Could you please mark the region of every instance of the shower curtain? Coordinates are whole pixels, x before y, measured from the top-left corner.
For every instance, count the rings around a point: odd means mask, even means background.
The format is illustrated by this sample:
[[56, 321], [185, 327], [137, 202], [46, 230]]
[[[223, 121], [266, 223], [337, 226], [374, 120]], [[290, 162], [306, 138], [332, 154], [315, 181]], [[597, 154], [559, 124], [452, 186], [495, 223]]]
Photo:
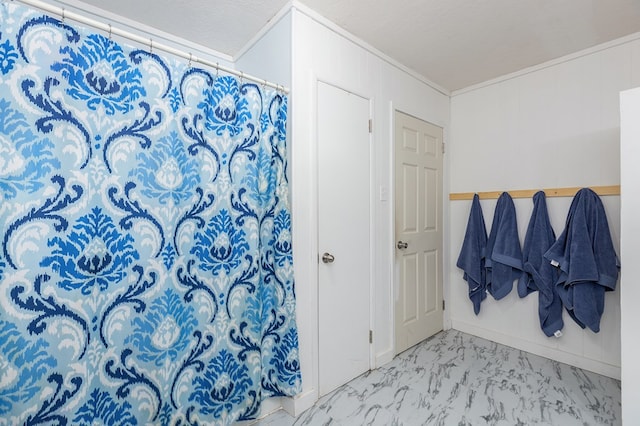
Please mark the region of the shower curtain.
[[286, 155], [287, 97], [262, 85], [200, 69], [145, 48], [133, 48], [17, 4], [4, 2], [0, 7], [0, 424], [50, 425], [137, 424], [181, 425], [224, 424], [255, 418], [265, 397], [293, 395], [301, 389], [297, 338]]

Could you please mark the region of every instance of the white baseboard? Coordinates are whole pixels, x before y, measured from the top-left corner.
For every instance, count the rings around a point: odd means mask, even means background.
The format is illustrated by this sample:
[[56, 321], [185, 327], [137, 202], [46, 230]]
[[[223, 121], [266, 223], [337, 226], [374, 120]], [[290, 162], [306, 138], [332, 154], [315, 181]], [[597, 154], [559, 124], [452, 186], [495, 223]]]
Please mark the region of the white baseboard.
[[261, 412], [260, 417], [264, 417], [275, 412], [282, 408], [281, 397], [276, 397], [274, 398], [269, 398], [263, 401], [261, 405]]
[[[300, 394], [293, 397], [283, 397], [278, 400], [279, 403], [278, 410], [280, 407], [291, 415], [297, 417], [302, 413], [313, 406], [319, 398], [318, 390], [312, 387], [311, 389], [305, 390]], [[393, 360], [394, 356], [393, 347], [381, 353], [375, 355], [375, 364], [374, 368], [377, 368]], [[264, 409], [262, 413], [267, 413]]]
[[518, 349], [540, 356], [577, 367], [619, 380], [621, 379], [621, 367], [590, 359], [556, 349], [541, 345], [509, 335], [509, 336], [462, 321], [452, 319], [451, 323], [453, 329]]
[[372, 368], [378, 368], [388, 363], [393, 360], [394, 356], [394, 352], [393, 348], [391, 348], [381, 353], [376, 354], [375, 357], [375, 364]]
[[293, 397], [277, 397], [265, 399], [261, 404], [260, 413], [257, 420], [253, 420], [237, 422], [234, 425], [241, 426], [250, 426], [256, 424], [260, 418], [262, 419], [272, 414], [281, 409], [285, 410], [289, 414], [294, 417], [298, 416], [307, 409], [311, 408], [318, 398], [316, 389], [311, 389]]
[[281, 402], [282, 408], [295, 418], [305, 411], [313, 406], [318, 399], [318, 390], [314, 388], [304, 391], [300, 394], [293, 397], [285, 397], [281, 398]]

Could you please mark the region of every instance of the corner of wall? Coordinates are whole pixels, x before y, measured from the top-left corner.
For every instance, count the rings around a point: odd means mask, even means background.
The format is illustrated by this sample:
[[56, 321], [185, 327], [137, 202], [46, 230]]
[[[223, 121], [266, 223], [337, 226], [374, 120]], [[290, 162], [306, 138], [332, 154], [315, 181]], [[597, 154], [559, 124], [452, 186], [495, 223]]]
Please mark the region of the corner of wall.
[[283, 409], [288, 412], [291, 416], [296, 417], [298, 416], [308, 409], [312, 407], [319, 397], [317, 389], [313, 388], [293, 397], [285, 397], [281, 398], [281, 404]]
[[290, 5], [285, 5], [238, 53], [234, 58], [234, 63], [237, 69], [260, 76], [273, 83], [287, 87], [291, 86], [292, 62], [292, 14]]

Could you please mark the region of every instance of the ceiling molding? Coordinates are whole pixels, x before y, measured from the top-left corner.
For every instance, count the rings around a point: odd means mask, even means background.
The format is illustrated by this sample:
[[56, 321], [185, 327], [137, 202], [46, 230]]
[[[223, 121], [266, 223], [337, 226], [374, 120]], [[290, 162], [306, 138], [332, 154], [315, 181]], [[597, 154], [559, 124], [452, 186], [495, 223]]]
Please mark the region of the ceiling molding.
[[633, 42], [640, 39], [640, 31], [620, 38], [597, 45], [536, 65], [486, 81], [451, 92], [451, 98], [457, 96], [507, 81], [532, 73], [548, 68], [575, 60], [601, 51]]
[[309, 7], [303, 4], [298, 0], [292, 0], [293, 8], [330, 30], [348, 40], [389, 64], [419, 80], [438, 92], [446, 96], [450, 96], [451, 92], [446, 88], [434, 82], [425, 76], [399, 62], [368, 43], [352, 34]]

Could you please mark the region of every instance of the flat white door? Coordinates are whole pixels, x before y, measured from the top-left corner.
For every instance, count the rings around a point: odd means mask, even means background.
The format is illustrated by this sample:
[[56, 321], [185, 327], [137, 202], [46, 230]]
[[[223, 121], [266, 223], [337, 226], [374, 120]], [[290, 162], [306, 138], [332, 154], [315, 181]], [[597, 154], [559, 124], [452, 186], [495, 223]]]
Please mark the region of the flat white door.
[[400, 112], [395, 113], [395, 211], [396, 259], [399, 270], [399, 278], [395, 314], [396, 354], [403, 351], [443, 329], [442, 262], [443, 243], [442, 220], [442, 142], [443, 132], [441, 128]]
[[319, 275], [319, 391], [322, 396], [370, 369], [370, 345], [369, 341], [370, 311], [370, 142], [368, 126], [370, 111], [368, 100], [331, 85], [318, 82], [318, 125], [317, 129], [319, 188], [319, 227], [318, 231]]

